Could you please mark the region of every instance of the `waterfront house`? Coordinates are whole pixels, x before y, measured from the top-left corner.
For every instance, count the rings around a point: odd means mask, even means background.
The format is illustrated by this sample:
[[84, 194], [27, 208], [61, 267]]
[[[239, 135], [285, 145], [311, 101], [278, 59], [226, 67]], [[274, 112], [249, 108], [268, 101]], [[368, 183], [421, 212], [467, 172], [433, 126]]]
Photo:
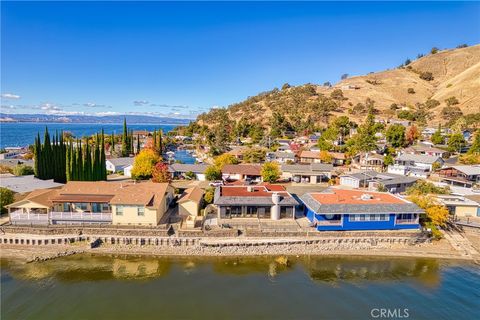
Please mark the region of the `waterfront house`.
[[200, 188], [194, 187], [185, 190], [179, 198], [177, 202], [178, 204], [178, 213], [181, 215], [185, 215], [198, 216], [203, 203], [203, 199], [204, 191]]
[[476, 184], [480, 184], [480, 165], [455, 165], [442, 168], [437, 171], [441, 181], [452, 185], [471, 188]]
[[222, 178], [226, 180], [250, 180], [256, 182], [261, 182], [261, 165], [257, 164], [228, 164], [223, 166], [222, 171]]
[[285, 219], [295, 219], [295, 207], [299, 204], [291, 194], [287, 192], [283, 186], [279, 185], [275, 185], [265, 184], [266, 185], [248, 186], [225, 186], [217, 187], [215, 191], [214, 202], [218, 209], [217, 213], [219, 219], [246, 218], [270, 219], [274, 220]]
[[167, 211], [173, 197], [174, 189], [166, 183], [143, 182], [139, 183], [99, 181], [95, 182], [71, 181], [61, 188], [57, 189], [47, 195], [41, 195], [44, 199], [43, 204], [49, 203], [49, 210], [43, 210], [37, 214], [26, 214], [17, 210], [12, 210], [19, 204], [12, 204], [10, 210], [10, 221], [15, 224], [25, 223], [29, 224], [39, 220], [45, 220], [50, 224], [101, 223], [119, 225], [146, 225], [153, 226], [158, 224], [163, 216]]
[[318, 231], [351, 230], [384, 230], [407, 229], [419, 229], [419, 215], [424, 212], [417, 205], [390, 193], [370, 192], [355, 190], [345, 190], [331, 188], [319, 193], [306, 193], [300, 198], [304, 204], [306, 217], [315, 225]]
[[195, 179], [200, 181], [204, 181], [206, 180], [205, 176], [205, 172], [208, 166], [209, 165], [203, 164], [188, 164], [174, 163], [170, 165], [169, 166], [169, 170], [172, 174], [173, 179], [178, 179], [182, 177], [184, 178], [187, 177], [187, 173], [191, 172], [195, 175]]
[[[132, 157], [121, 157], [119, 158], [115, 158], [107, 159], [106, 162], [106, 168], [108, 172], [115, 173], [120, 172], [126, 176], [130, 171], [131, 173], [131, 169], [133, 166], [134, 158]], [[127, 174], [125, 174], [125, 169], [127, 168], [130, 167], [130, 170], [127, 169]], [[132, 175], [128, 175], [129, 177]]]
[[27, 224], [48, 224], [48, 214], [51, 211], [52, 205], [51, 197], [59, 191], [56, 189], [38, 189], [31, 192], [20, 200], [5, 206], [7, 208], [10, 220], [21, 219], [23, 218]]
[[358, 188], [367, 188], [374, 191], [382, 187], [386, 188], [390, 193], [400, 193], [405, 192], [407, 188], [411, 187], [419, 178], [387, 173], [381, 173], [374, 171], [366, 171], [364, 172], [350, 173], [340, 176], [340, 185], [357, 189]]
[[399, 154], [395, 159], [394, 165], [389, 165], [387, 171], [389, 173], [404, 175], [414, 176], [423, 178], [427, 178], [433, 169], [434, 165], [440, 166], [444, 164], [444, 160], [439, 156], [434, 156], [419, 154]]
[[444, 205], [448, 210], [450, 214], [456, 217], [463, 217], [476, 216], [480, 208], [480, 204], [474, 201], [463, 196], [449, 195], [439, 195], [435, 197], [439, 203]]
[[312, 163], [308, 164], [282, 164], [281, 168], [282, 174], [282, 179], [290, 179], [296, 183], [308, 183], [315, 184], [328, 181], [332, 176], [333, 166], [332, 164], [318, 163]]

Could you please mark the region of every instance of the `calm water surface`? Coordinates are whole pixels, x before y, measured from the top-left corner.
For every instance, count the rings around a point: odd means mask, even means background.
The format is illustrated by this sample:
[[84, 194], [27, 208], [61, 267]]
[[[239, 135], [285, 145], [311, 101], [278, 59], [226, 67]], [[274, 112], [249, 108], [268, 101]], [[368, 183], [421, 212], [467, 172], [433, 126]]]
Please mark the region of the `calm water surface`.
[[22, 264], [9, 260], [2, 260], [1, 291], [2, 319], [255, 319], [371, 319], [372, 308], [408, 309], [409, 319], [478, 319], [480, 307], [480, 269], [478, 265], [427, 259], [333, 258], [322, 257], [293, 259], [289, 266], [280, 265], [272, 258], [197, 258], [162, 258], [78, 255], [41, 263]]
[[[0, 123], [0, 148], [8, 146], [26, 146], [34, 143], [35, 137], [39, 131], [42, 139], [46, 125], [48, 128], [50, 133], [53, 134], [57, 131], [68, 131], [77, 137], [88, 136], [100, 132], [103, 127], [105, 134], [121, 134], [123, 131], [123, 124], [90, 124], [74, 123], [70, 124], [66, 123]], [[151, 131], [161, 129], [165, 132], [172, 130], [176, 125], [143, 124], [128, 124], [128, 128], [132, 130], [144, 130]]]

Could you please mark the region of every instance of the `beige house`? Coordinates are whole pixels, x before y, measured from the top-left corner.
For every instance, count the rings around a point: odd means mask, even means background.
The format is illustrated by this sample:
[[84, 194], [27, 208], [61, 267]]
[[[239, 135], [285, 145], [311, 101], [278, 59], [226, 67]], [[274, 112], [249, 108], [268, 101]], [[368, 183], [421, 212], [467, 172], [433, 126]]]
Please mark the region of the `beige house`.
[[198, 187], [194, 187], [185, 190], [185, 191], [181, 196], [178, 201], [178, 205], [179, 215], [185, 215], [198, 216], [200, 212], [201, 207], [202, 207], [204, 191]]
[[[38, 197], [27, 195], [31, 207], [37, 205], [37, 210], [42, 209], [41, 216], [32, 217], [24, 212], [9, 215], [12, 223], [34, 223], [33, 219], [45, 221], [50, 224], [63, 224], [96, 223], [123, 225], [157, 225], [166, 212], [173, 197], [174, 189], [168, 183], [160, 183], [146, 182], [136, 183], [99, 181], [95, 182], [71, 181], [61, 188], [48, 194], [42, 194], [43, 203], [38, 203]], [[22, 204], [18, 202], [9, 206], [18, 210]], [[40, 204], [44, 206], [39, 208]]]
[[51, 195], [57, 192], [57, 190], [49, 189], [39, 189], [33, 191], [26, 196], [22, 199], [11, 204], [6, 206], [10, 213], [16, 211], [24, 213], [49, 213], [52, 203], [49, 199]]

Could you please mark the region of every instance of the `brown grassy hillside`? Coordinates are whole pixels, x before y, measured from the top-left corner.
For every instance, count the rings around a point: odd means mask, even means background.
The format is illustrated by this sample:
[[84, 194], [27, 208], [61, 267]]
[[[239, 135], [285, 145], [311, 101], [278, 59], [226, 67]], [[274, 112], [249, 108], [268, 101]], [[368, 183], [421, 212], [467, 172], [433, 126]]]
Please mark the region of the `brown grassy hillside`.
[[[365, 75], [350, 77], [330, 87], [309, 84], [295, 87], [287, 87], [266, 92], [230, 106], [226, 109], [214, 110], [199, 116], [198, 121], [200, 125], [213, 126], [227, 120], [237, 123], [242, 120], [250, 124], [255, 123], [268, 128], [274, 120], [287, 123], [295, 129], [311, 128], [313, 123], [317, 126], [326, 126], [332, 116], [348, 115], [352, 120], [363, 119], [366, 111], [364, 106], [374, 101], [374, 106], [377, 111], [377, 116], [385, 119], [398, 118], [400, 110], [408, 110], [417, 115], [419, 110], [428, 116], [422, 120], [425, 124], [448, 123], [449, 117], [441, 114], [447, 105], [445, 99], [455, 97], [459, 104], [451, 106], [467, 115], [480, 113], [480, 44], [470, 47], [440, 51], [434, 54], [429, 54], [403, 67]], [[424, 103], [430, 99], [438, 100], [439, 105], [433, 106]], [[425, 80], [427, 72], [434, 79]], [[341, 90], [343, 97], [334, 96]], [[392, 103], [398, 106], [392, 108]]]

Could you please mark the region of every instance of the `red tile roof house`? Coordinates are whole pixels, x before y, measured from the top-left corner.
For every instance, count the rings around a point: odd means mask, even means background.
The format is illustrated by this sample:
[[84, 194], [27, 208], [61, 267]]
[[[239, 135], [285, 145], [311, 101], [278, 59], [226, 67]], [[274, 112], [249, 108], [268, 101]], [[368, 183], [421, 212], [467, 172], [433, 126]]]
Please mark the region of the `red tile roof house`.
[[218, 219], [244, 218], [252, 218], [277, 220], [282, 219], [295, 219], [295, 208], [299, 203], [282, 185], [274, 185], [267, 184], [255, 186], [225, 186], [217, 187], [215, 191], [214, 203], [218, 209]]
[[226, 180], [243, 180], [250, 179], [255, 182], [262, 182], [261, 173], [261, 165], [255, 164], [239, 164], [235, 165], [231, 165], [225, 165], [222, 169], [222, 178]]
[[330, 188], [320, 193], [306, 193], [300, 198], [304, 205], [305, 209], [304, 213], [309, 220], [316, 225], [317, 231], [384, 230], [419, 229], [419, 217], [424, 211], [415, 204], [402, 198], [388, 193], [372, 192], [367, 192], [356, 190], [347, 190]]

